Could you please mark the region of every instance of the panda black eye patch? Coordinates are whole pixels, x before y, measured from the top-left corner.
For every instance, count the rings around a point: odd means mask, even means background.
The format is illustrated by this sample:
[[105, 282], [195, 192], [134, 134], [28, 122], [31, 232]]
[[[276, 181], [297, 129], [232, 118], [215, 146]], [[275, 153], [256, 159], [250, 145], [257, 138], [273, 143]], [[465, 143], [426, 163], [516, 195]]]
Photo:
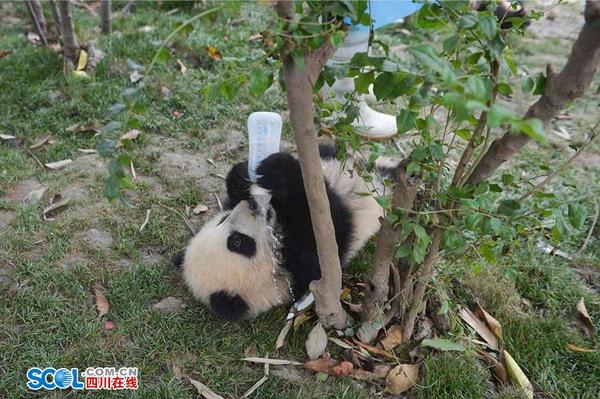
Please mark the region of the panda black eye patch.
[[247, 235], [234, 231], [229, 236], [227, 240], [227, 248], [231, 251], [242, 255], [246, 257], [251, 258], [256, 254], [256, 243], [254, 239]]

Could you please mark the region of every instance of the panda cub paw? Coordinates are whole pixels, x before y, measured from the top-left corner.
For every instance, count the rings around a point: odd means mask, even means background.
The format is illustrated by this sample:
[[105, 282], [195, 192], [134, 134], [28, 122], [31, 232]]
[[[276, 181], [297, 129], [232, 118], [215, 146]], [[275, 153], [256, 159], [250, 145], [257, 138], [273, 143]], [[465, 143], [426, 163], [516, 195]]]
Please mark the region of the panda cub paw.
[[274, 198], [285, 200], [304, 193], [303, 182], [299, 162], [289, 154], [281, 152], [271, 155], [261, 162], [257, 169], [258, 180], [257, 182], [259, 186], [269, 191]]

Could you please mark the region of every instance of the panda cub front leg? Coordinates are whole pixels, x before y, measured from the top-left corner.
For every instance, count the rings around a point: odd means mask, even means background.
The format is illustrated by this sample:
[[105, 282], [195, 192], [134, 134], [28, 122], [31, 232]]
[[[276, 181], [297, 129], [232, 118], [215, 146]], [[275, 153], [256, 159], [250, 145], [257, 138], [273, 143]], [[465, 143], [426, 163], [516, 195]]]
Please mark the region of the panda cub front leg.
[[258, 178], [257, 183], [261, 188], [267, 189], [275, 200], [286, 201], [294, 199], [305, 198], [304, 188], [300, 166], [298, 161], [288, 153], [280, 152], [271, 155], [262, 161], [257, 169]]

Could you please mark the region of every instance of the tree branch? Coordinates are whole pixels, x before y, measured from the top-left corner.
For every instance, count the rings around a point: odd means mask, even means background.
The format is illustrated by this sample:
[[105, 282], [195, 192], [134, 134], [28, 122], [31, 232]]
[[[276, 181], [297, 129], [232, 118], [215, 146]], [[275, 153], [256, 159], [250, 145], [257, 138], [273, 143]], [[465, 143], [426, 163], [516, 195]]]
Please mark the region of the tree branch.
[[27, 8], [34, 24], [35, 30], [38, 35], [43, 46], [47, 47], [48, 43], [45, 33], [47, 29], [42, 7], [39, 0], [27, 0], [26, 2]]
[[[299, 67], [288, 52], [282, 50], [283, 71], [291, 123], [293, 127], [304, 184], [309, 206], [321, 272], [321, 279], [310, 283], [310, 288], [315, 298], [317, 315], [322, 324], [327, 327], [344, 328], [349, 324], [349, 318], [343, 309], [339, 297], [341, 290], [341, 269], [335, 233], [319, 155], [317, 137], [313, 122], [312, 88], [316, 78], [335, 49], [328, 40], [324, 45], [312, 52], [304, 51], [304, 68]], [[276, 6], [279, 17], [290, 20], [294, 18], [294, 1], [279, 0]]]
[[109, 34], [111, 30], [111, 0], [101, 0], [100, 10], [101, 28], [101, 34]]
[[59, 11], [62, 25], [64, 56], [71, 61], [73, 65], [77, 65], [79, 45], [78, 46], [73, 27], [71, 7], [71, 3], [70, 0], [58, 0]]
[[[365, 298], [363, 302], [361, 318], [364, 321], [371, 321], [378, 316], [379, 311], [382, 307], [383, 302], [387, 300], [389, 288], [389, 283], [390, 267], [398, 240], [398, 233], [384, 216], [377, 238], [377, 244], [373, 264], [369, 271], [365, 281]], [[420, 178], [413, 176], [409, 176], [406, 172], [406, 166], [407, 162], [403, 162], [398, 166], [397, 173], [398, 182], [394, 190], [391, 207], [395, 209], [399, 208], [404, 209], [411, 209], [413, 205], [420, 182]]]
[[[590, 85], [595, 75], [600, 62], [600, 2], [587, 0], [584, 16], [585, 22], [573, 47], [566, 65], [558, 75], [554, 74], [551, 67], [547, 67], [547, 83], [543, 94], [536, 103], [531, 106], [525, 115], [525, 118], [539, 118], [544, 124], [548, 124], [569, 102], [582, 95]], [[503, 137], [493, 142], [486, 153], [467, 180], [468, 184], [477, 184], [486, 180], [505, 162], [511, 158], [523, 147], [530, 142], [530, 138], [523, 134], [515, 134], [505, 133]]]

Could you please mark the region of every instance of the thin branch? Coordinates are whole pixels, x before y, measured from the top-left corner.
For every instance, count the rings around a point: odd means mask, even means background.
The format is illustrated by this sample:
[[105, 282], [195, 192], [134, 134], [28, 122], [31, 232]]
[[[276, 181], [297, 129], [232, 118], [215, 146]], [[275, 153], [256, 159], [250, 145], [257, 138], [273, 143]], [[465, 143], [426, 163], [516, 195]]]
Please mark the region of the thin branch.
[[583, 245], [575, 255], [576, 257], [580, 257], [583, 253], [587, 247], [590, 241], [592, 236], [600, 214], [600, 203], [596, 200], [595, 207], [595, 215], [591, 225], [590, 229], [586, 238]]
[[47, 47], [48, 43], [44, 32], [45, 28], [45, 23], [42, 10], [41, 5], [38, 0], [27, 0], [26, 5], [32, 19], [36, 32], [40, 38], [40, 40], [43, 46]]
[[183, 221], [186, 225], [187, 227], [193, 235], [196, 235], [196, 231], [187, 218], [184, 214], [177, 210], [161, 203], [158, 203], [158, 205], [178, 215]]

